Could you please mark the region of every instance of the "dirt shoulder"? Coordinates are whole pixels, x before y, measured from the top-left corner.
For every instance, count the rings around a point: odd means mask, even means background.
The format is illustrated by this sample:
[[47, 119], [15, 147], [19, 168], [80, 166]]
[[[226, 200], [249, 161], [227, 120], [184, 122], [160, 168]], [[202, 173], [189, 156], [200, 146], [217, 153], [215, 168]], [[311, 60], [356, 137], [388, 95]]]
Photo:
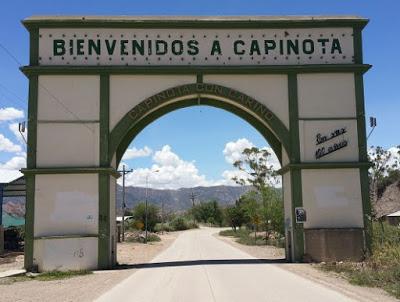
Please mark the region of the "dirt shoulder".
[[[51, 301], [92, 301], [135, 272], [136, 268], [119, 270], [95, 271], [93, 274], [75, 277], [69, 279], [50, 281], [39, 281], [35, 280], [31, 281], [11, 283], [11, 280], [0, 279], [0, 301], [38, 301], [42, 302]], [[126, 243], [118, 244], [118, 262], [121, 264], [131, 264], [146, 263], [153, 259], [158, 254], [168, 248], [178, 236], [179, 232], [160, 234], [162, 241], [147, 244], [135, 243]], [[0, 264], [0, 269], [4, 266]]]
[[[392, 296], [389, 296], [383, 289], [363, 287], [350, 284], [341, 275], [331, 272], [322, 271], [318, 269], [316, 264], [298, 263], [278, 263], [274, 265], [315, 282], [316, 282], [341, 293], [357, 301], [368, 302], [385, 302], [400, 301]], [[262, 259], [280, 259], [284, 258], [285, 253], [284, 249], [278, 248], [271, 246], [248, 246], [237, 243], [233, 237], [226, 237], [216, 234], [215, 236], [219, 239], [255, 257]]]

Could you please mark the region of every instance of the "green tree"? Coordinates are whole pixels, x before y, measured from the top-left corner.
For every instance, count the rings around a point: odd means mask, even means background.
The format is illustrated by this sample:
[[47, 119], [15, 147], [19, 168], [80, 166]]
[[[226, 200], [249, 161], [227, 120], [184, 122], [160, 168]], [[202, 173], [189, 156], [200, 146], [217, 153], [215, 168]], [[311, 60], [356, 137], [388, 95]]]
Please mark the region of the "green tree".
[[[396, 146], [394, 150], [387, 150], [379, 146], [376, 147], [372, 146], [369, 152], [369, 160], [371, 161], [372, 165], [369, 172], [370, 180], [370, 185], [371, 199], [373, 203], [376, 203], [381, 192], [382, 194], [386, 186], [390, 184], [390, 181], [395, 181], [397, 177], [399, 177], [400, 171], [399, 173], [400, 164], [399, 160], [400, 156], [400, 146]], [[374, 216], [376, 213], [373, 213]]]
[[246, 221], [246, 219], [244, 211], [239, 202], [238, 201], [232, 206], [228, 206], [225, 210], [225, 214], [228, 225], [232, 227], [236, 233], [236, 228], [240, 228]]
[[[277, 175], [270, 163], [271, 154], [267, 151], [269, 150], [252, 147], [243, 150], [243, 159], [235, 162], [233, 166], [246, 173], [245, 174], [246, 176], [241, 178], [237, 177], [233, 178], [235, 182], [241, 185], [245, 185], [250, 184], [255, 188], [256, 192], [252, 199], [253, 201], [249, 204], [260, 201], [261, 205], [258, 209], [258, 213], [254, 213], [252, 218], [253, 222], [261, 219], [263, 223], [266, 233], [266, 239], [269, 235], [269, 230], [273, 230], [282, 234], [284, 233], [284, 216], [283, 205], [281, 197], [272, 185], [277, 183], [276, 179]], [[253, 212], [256, 207], [252, 204], [250, 212]]]
[[[140, 225], [142, 230], [145, 230], [146, 208], [145, 203], [141, 202], [134, 207], [132, 211], [133, 211], [133, 215], [136, 225]], [[154, 228], [156, 224], [160, 221], [159, 216], [159, 208], [156, 206], [152, 204], [148, 204], [147, 216], [148, 230], [149, 231], [154, 231]]]
[[223, 219], [223, 213], [220, 207], [216, 201], [210, 201], [208, 202], [204, 202], [194, 206], [191, 211], [193, 216], [194, 217], [196, 221], [201, 222], [214, 224], [218, 225], [222, 225]]

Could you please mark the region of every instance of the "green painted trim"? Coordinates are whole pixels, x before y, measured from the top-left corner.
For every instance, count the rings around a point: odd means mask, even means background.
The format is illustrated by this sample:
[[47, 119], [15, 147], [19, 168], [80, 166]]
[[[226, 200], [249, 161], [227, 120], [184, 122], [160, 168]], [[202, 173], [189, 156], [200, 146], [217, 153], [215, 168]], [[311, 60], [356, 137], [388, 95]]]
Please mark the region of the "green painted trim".
[[353, 28], [353, 41], [354, 47], [353, 45], [354, 51], [354, 63], [357, 64], [361, 64], [363, 63], [363, 59], [362, 40], [362, 28], [358, 28], [357, 27]]
[[94, 234], [77, 235], [77, 234], [75, 235], [62, 235], [48, 236], [44, 236], [34, 237], [34, 240], [46, 240], [61, 239], [65, 239], [82, 238], [98, 238], [98, 235]]
[[110, 196], [110, 175], [106, 174], [99, 174], [99, 212], [98, 223], [99, 227], [98, 244], [98, 269], [107, 269], [111, 268], [111, 245], [110, 222], [110, 206], [109, 202]]
[[360, 177], [361, 193], [363, 213], [364, 228], [365, 240], [365, 247], [367, 255], [371, 255], [372, 251], [372, 232], [373, 232], [371, 208], [370, 197], [370, 192], [369, 175], [368, 168], [360, 168]]
[[166, 105], [160, 109], [153, 112], [142, 119], [129, 130], [116, 150], [117, 167], [125, 151], [134, 138], [148, 125], [158, 118], [168, 113], [178, 109], [199, 105], [199, 99], [200, 101], [200, 105], [210, 106], [222, 109], [232, 113], [242, 118], [253, 126], [269, 143], [281, 163], [282, 151], [282, 147], [281, 143], [277, 137], [257, 119], [253, 116], [245, 111], [228, 104], [212, 99], [202, 98], [193, 98]]
[[33, 261], [34, 255], [34, 230], [35, 208], [35, 175], [25, 175], [26, 183], [26, 205], [25, 224], [25, 228], [24, 251], [24, 266], [27, 271], [31, 271], [34, 265]]
[[365, 228], [359, 227], [322, 227], [320, 228], [304, 228], [305, 231], [310, 230], [362, 230]]
[[28, 114], [28, 126], [27, 149], [27, 168], [35, 168], [36, 166], [37, 137], [37, 126], [38, 104], [38, 90], [39, 80], [37, 75], [31, 75], [29, 78], [29, 91]]
[[[368, 161], [366, 130], [365, 119], [364, 96], [363, 76], [357, 73], [354, 75], [355, 87], [356, 106], [357, 116], [357, 130], [358, 136], [359, 156], [359, 160], [364, 162]], [[366, 252], [371, 255], [372, 249], [372, 225], [371, 218], [372, 220], [370, 197], [370, 190], [368, 172], [368, 168], [360, 168], [360, 179], [362, 199], [363, 215], [363, 219], [365, 228], [365, 232]]]
[[[200, 98], [201, 104], [221, 108], [234, 113], [244, 118], [258, 129], [263, 129], [261, 134], [266, 135], [278, 157], [280, 157], [282, 152], [281, 143], [287, 151], [289, 148], [289, 131], [274, 113], [270, 111], [267, 107], [250, 97], [236, 90], [215, 84], [200, 83], [198, 84], [188, 84], [168, 89], [146, 99], [136, 106], [123, 117], [113, 129], [110, 136], [110, 148], [109, 153], [111, 158], [117, 152], [117, 164], [132, 139], [148, 124], [164, 114], [176, 109], [196, 105], [200, 102], [198, 97], [172, 102], [174, 99], [182, 97], [203, 94], [211, 95], [228, 99], [238, 104], [237, 106], [221, 101], [217, 101], [205, 98]], [[255, 122], [257, 118], [266, 123], [271, 129], [266, 128], [261, 122]], [[243, 109], [243, 107], [254, 113], [254, 117]]]
[[301, 118], [300, 116], [299, 120], [312, 121], [321, 121], [338, 120], [354, 120], [358, 118], [356, 117], [327, 117], [309, 118]]
[[291, 170], [300, 169], [336, 169], [357, 168], [364, 168], [364, 167], [368, 168], [372, 165], [371, 164], [370, 162], [311, 162], [313, 163], [308, 163], [290, 164], [286, 165], [277, 171], [278, 174], [282, 175]]
[[162, 19], [137, 17], [137, 19], [129, 18], [123, 19], [101, 18], [81, 16], [73, 19], [68, 17], [55, 19], [51, 17], [38, 19], [26, 19], [22, 21], [23, 25], [29, 30], [37, 28], [168, 28], [172, 29], [181, 28], [221, 29], [236, 29], [240, 28], [247, 29], [274, 28], [305, 28], [348, 27], [358, 27], [362, 28], [368, 23], [367, 19], [355, 17], [336, 17], [322, 18], [318, 16], [308, 16], [292, 17], [292, 19], [287, 19], [287, 17], [262, 18], [252, 17], [228, 17], [224, 19], [220, 17], [205, 17], [194, 16], [190, 19], [186, 17], [182, 17], [182, 19], [167, 17], [162, 17]]
[[[36, 168], [37, 135], [37, 125], [38, 103], [38, 88], [39, 80], [37, 75], [33, 75], [29, 77], [29, 91], [28, 114], [28, 126], [27, 149], [27, 168], [32, 169]], [[34, 265], [33, 261], [34, 249], [34, 243], [33, 239], [34, 233], [35, 207], [35, 175], [26, 175], [26, 203], [25, 226], [24, 266], [28, 271], [32, 270]]]
[[109, 116], [110, 108], [109, 101], [110, 95], [109, 97], [110, 89], [110, 79], [109, 75], [102, 74], [100, 77], [100, 166], [105, 167], [109, 166], [109, 156], [108, 152], [109, 148], [108, 143], [109, 145]]
[[357, 72], [364, 73], [370, 69], [372, 65], [364, 64], [311, 64], [309, 65], [252, 65], [212, 66], [196, 66], [192, 65], [184, 66], [98, 66], [73, 66], [69, 65], [63, 66], [25, 66], [20, 69], [27, 76], [34, 74], [49, 75], [61, 75], [72, 74], [79, 75], [86, 74], [95, 75], [104, 73], [115, 74], [204, 74], [277, 74], [290, 72], [307, 73], [323, 73], [336, 72], [340, 73], [347, 72]]
[[27, 176], [29, 175], [48, 174], [105, 174], [112, 175], [117, 178], [120, 176], [119, 172], [115, 169], [111, 167], [50, 167], [52, 168], [46, 167], [47, 168], [21, 169], [22, 173]]
[[37, 28], [35, 28], [30, 31], [30, 64], [31, 66], [35, 66], [39, 64], [39, 29]]
[[[98, 243], [98, 268], [111, 268], [112, 265], [111, 260], [111, 244], [110, 209], [110, 176], [115, 174], [99, 174], [99, 206], [98, 229], [99, 236]], [[109, 133], [110, 89], [110, 78], [108, 74], [100, 74], [100, 137], [99, 141], [100, 167], [107, 167], [112, 163], [109, 155]]]
[[[292, 243], [292, 261], [299, 262], [303, 262], [304, 248], [304, 239], [303, 224], [296, 223], [295, 212], [295, 207], [303, 207], [302, 194], [302, 189], [301, 170], [292, 170], [290, 174], [291, 179], [292, 219], [292, 234], [293, 238]], [[290, 136], [290, 147], [289, 158], [291, 164], [295, 164], [300, 163], [300, 148], [298, 110], [298, 93], [297, 74], [293, 73], [288, 75], [289, 103], [289, 114]]]
[[38, 120], [37, 123], [42, 124], [79, 124], [86, 123], [84, 124], [93, 123], [98, 123], [101, 121], [99, 120]]

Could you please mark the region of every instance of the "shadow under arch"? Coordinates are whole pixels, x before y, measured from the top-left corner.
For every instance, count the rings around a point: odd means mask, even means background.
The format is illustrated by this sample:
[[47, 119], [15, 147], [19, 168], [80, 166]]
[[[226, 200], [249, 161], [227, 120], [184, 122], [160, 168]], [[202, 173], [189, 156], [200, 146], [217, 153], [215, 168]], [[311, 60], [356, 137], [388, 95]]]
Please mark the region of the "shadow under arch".
[[242, 118], [259, 131], [262, 136], [266, 139], [282, 165], [282, 149], [284, 148], [290, 157], [290, 144], [289, 131], [278, 117], [264, 105], [251, 97], [234, 89], [214, 84], [204, 83], [197, 83], [178, 86], [162, 91], [146, 99], [131, 109], [116, 125], [110, 133], [109, 144], [109, 163], [110, 164], [115, 153], [116, 157], [116, 166], [118, 166], [123, 155], [131, 142], [144, 128], [155, 120], [164, 115], [177, 109], [200, 105], [205, 105], [223, 109], [236, 115]]

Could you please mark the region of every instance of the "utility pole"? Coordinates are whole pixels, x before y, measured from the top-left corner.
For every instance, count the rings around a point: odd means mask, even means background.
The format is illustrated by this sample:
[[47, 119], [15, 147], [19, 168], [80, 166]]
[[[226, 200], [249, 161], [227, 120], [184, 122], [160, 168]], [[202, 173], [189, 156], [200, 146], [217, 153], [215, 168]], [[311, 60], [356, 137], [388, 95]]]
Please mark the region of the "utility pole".
[[[148, 237], [148, 180], [150, 172], [146, 176], [146, 183], [145, 200], [145, 242], [147, 245]], [[160, 171], [157, 169], [158, 170], [150, 171], [151, 172], [156, 173]]]
[[122, 217], [121, 226], [122, 238], [122, 242], [126, 241], [125, 240], [125, 212], [126, 208], [125, 197], [125, 175], [129, 173], [133, 172], [133, 169], [127, 170], [125, 169], [125, 165], [123, 165], [123, 167], [122, 171], [117, 171], [121, 173], [122, 173], [123, 180], [122, 199]]
[[193, 222], [195, 223], [194, 207], [195, 205], [195, 195], [193, 191], [193, 188], [190, 195], [190, 199], [192, 202], [192, 206]]

